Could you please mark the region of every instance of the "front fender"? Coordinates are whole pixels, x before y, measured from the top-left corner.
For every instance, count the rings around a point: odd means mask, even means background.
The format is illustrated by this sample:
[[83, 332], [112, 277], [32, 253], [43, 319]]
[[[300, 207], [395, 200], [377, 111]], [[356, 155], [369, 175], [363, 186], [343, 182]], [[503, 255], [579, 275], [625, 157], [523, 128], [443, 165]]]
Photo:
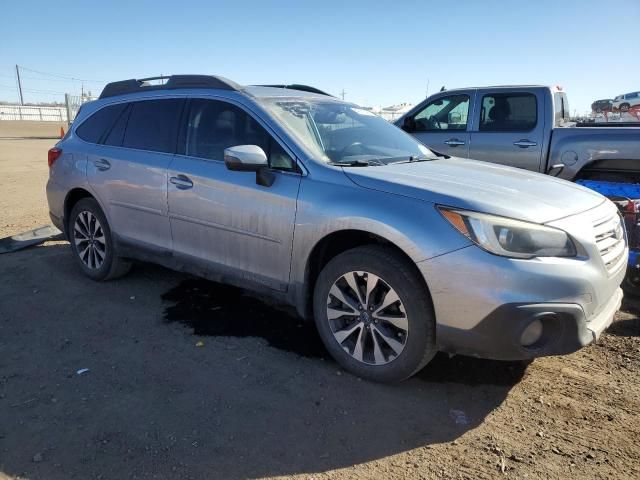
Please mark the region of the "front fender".
[[342, 184], [329, 184], [304, 178], [301, 183], [292, 252], [292, 283], [300, 285], [304, 283], [308, 259], [315, 246], [324, 238], [336, 232], [346, 230], [357, 230], [376, 235], [395, 245], [416, 263], [468, 246], [471, 242], [447, 223], [432, 203], [360, 187], [349, 181]]

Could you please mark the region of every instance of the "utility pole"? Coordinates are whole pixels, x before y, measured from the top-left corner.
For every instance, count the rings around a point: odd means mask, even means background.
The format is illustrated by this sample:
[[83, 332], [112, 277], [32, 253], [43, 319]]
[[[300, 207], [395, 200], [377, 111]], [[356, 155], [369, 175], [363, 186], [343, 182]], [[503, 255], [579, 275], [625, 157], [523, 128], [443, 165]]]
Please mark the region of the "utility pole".
[[426, 97], [425, 97], [426, 99], [429, 95], [429, 85], [430, 81], [428, 78], [427, 80], [426, 93]]
[[344, 87], [341, 92], [341, 96], [342, 100], [344, 100], [346, 92], [344, 89]]
[[19, 72], [19, 68], [17, 64], [16, 65], [16, 71], [20, 100], [21, 105], [24, 105], [23, 95], [21, 81]]

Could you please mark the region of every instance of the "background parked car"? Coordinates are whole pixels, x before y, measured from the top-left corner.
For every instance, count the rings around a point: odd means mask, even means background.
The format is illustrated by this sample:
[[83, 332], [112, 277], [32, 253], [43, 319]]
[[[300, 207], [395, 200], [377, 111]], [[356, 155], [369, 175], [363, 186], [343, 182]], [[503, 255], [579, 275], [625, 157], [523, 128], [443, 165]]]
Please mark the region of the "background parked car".
[[613, 101], [613, 110], [627, 111], [631, 108], [635, 106], [640, 106], [640, 92], [634, 92], [621, 95], [617, 96]]
[[601, 99], [596, 101], [592, 103], [591, 108], [592, 112], [597, 113], [608, 112], [612, 111], [613, 99]]

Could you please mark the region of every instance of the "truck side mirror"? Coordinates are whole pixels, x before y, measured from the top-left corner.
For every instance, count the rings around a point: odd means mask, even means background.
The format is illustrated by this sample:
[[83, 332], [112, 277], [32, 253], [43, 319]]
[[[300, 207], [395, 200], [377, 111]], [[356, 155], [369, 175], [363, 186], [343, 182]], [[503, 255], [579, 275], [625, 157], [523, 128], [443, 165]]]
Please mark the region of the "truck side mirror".
[[415, 131], [415, 121], [413, 117], [405, 117], [402, 124], [401, 128], [405, 131], [410, 133], [411, 132]]

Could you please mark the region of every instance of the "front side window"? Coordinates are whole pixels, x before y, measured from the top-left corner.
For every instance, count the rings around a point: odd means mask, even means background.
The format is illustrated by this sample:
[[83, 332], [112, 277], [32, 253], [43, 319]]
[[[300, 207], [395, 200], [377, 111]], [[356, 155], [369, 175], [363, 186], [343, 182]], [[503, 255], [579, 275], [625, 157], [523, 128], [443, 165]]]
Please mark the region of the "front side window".
[[234, 146], [243, 145], [257, 145], [265, 151], [271, 168], [285, 170], [292, 170], [296, 167], [293, 159], [283, 148], [258, 122], [243, 110], [234, 105], [220, 101], [201, 99], [192, 99], [190, 108], [186, 136], [185, 155], [207, 159], [218, 160], [224, 160], [224, 149]]
[[164, 99], [160, 100], [150, 100], [134, 102], [126, 126], [123, 143], [124, 147], [158, 152], [173, 153], [177, 135], [179, 121], [184, 101], [180, 99]]
[[128, 104], [115, 104], [100, 109], [83, 122], [76, 130], [76, 134], [82, 139], [91, 143], [99, 143], [106, 134], [112, 127], [116, 121], [125, 109]]
[[447, 130], [467, 130], [469, 103], [469, 96], [465, 95], [454, 95], [452, 96], [439, 98], [427, 104], [425, 108], [415, 115], [414, 120], [416, 132]]
[[356, 163], [373, 165], [424, 157], [434, 157], [430, 151], [411, 136], [375, 114], [354, 105], [326, 98], [273, 97], [275, 98], [262, 98], [258, 100], [271, 115], [314, 157], [329, 163]]
[[[535, 95], [527, 93], [510, 93], [508, 94], [497, 94], [485, 95], [482, 100], [479, 130], [481, 131], [498, 132], [503, 131], [508, 132], [529, 131], [536, 127], [537, 119], [537, 107]], [[562, 102], [557, 102], [556, 106], [562, 108]]]

